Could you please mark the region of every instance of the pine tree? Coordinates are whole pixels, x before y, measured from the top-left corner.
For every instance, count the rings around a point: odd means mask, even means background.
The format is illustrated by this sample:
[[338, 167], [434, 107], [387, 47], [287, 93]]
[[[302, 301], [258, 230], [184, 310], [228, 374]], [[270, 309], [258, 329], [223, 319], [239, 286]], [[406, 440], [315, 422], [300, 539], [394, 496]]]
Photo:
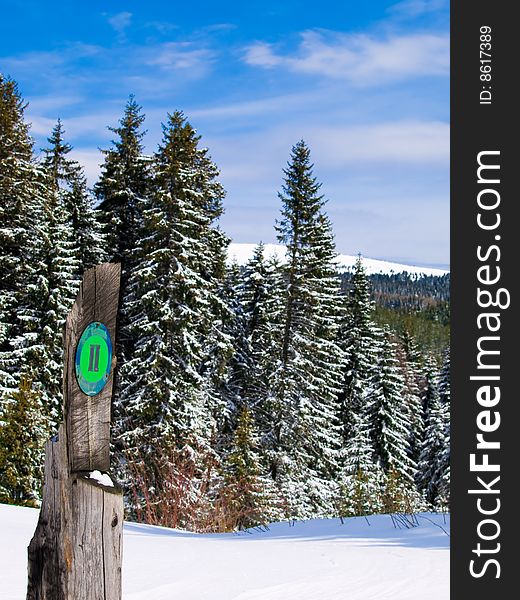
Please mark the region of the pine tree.
[[41, 417], [41, 409], [38, 393], [33, 390], [31, 381], [22, 377], [18, 388], [9, 399], [4, 416], [4, 424], [0, 423], [0, 502], [5, 503], [29, 506], [38, 506], [43, 475], [43, 448], [46, 437], [47, 428]]
[[226, 366], [226, 370], [221, 379], [221, 388], [218, 393], [222, 399], [222, 409], [217, 417], [218, 424], [219, 440], [217, 444], [224, 452], [231, 443], [231, 436], [236, 424], [236, 420], [240, 410], [244, 405], [245, 385], [244, 380], [248, 371], [252, 366], [246, 332], [246, 320], [241, 301], [243, 282], [241, 268], [235, 260], [227, 269], [222, 288], [221, 295], [223, 301], [229, 309], [227, 316], [223, 323], [223, 331], [232, 343], [232, 351]]
[[313, 176], [309, 150], [302, 140], [293, 149], [279, 196], [282, 202], [282, 218], [277, 224], [278, 240], [287, 247], [287, 262], [284, 269], [286, 279], [280, 364], [273, 387], [272, 410], [273, 425], [272, 430], [271, 472], [283, 495], [288, 500], [288, 516], [325, 516], [332, 515], [335, 492], [333, 480], [336, 471], [340, 438], [335, 412], [335, 400], [340, 387], [342, 354], [335, 341], [341, 312], [338, 281], [334, 263], [336, 255], [330, 221], [324, 211], [325, 200], [319, 193], [320, 185]]
[[239, 372], [240, 385], [245, 405], [257, 412], [262, 410], [260, 406], [264, 403], [270, 392], [273, 375], [279, 365], [278, 351], [281, 343], [281, 332], [283, 325], [283, 283], [281, 266], [275, 257], [266, 258], [264, 244], [259, 244], [243, 272], [242, 283], [236, 294], [240, 305], [239, 310], [242, 317], [242, 326], [243, 334], [241, 338], [235, 337], [235, 345], [241, 346]]
[[135, 354], [121, 369], [122, 388], [117, 407], [119, 440], [126, 448], [127, 457], [133, 451], [149, 456], [161, 448], [172, 444], [181, 448], [194, 440], [193, 452], [202, 447], [207, 447], [215, 429], [216, 396], [214, 379], [224, 367], [230, 343], [222, 332], [223, 313], [226, 309], [219, 296], [225, 267], [226, 238], [214, 225], [222, 211], [223, 188], [217, 180], [218, 170], [208, 157], [207, 150], [199, 148], [200, 138], [181, 112], [176, 112], [168, 116], [161, 145], [154, 158], [153, 194], [143, 202], [143, 226], [140, 245], [129, 282], [127, 335], [136, 341]]
[[[242, 270], [235, 264], [229, 269], [227, 302], [234, 314], [233, 327], [227, 331], [233, 342], [234, 351], [228, 366], [229, 372], [226, 384], [227, 409], [225, 413], [229, 421], [229, 430], [233, 432], [241, 410], [245, 408], [250, 411], [259, 435], [259, 455], [262, 470], [269, 469], [268, 455], [272, 449], [273, 409], [277, 402], [273, 400], [273, 380], [280, 365], [280, 349], [283, 330], [283, 301], [284, 285], [281, 266], [276, 256], [265, 258], [265, 246], [261, 243], [257, 247], [247, 265]], [[222, 444], [225, 448], [229, 441], [225, 438]]]
[[37, 209], [46, 193], [44, 177], [33, 156], [33, 142], [29, 135], [29, 127], [24, 119], [25, 104], [14, 81], [0, 76], [0, 414], [9, 394], [17, 389], [22, 366], [20, 357], [16, 352], [16, 342], [26, 329], [18, 311], [25, 301], [29, 279], [34, 273], [33, 259], [35, 247], [38, 243], [36, 228], [38, 221]]
[[437, 504], [442, 508], [449, 506], [450, 498], [450, 478], [451, 470], [450, 466], [451, 450], [450, 442], [451, 436], [450, 414], [451, 392], [451, 383], [450, 385], [451, 371], [450, 349], [449, 345], [444, 354], [444, 359], [441, 371], [439, 377], [439, 397], [441, 416], [443, 427], [443, 446], [439, 458], [439, 493], [437, 497]]
[[78, 271], [75, 275], [79, 282], [84, 271], [89, 268], [104, 261], [105, 257], [98, 213], [93, 209], [93, 201], [88, 191], [86, 179], [80, 164], [69, 156], [72, 146], [64, 141], [64, 129], [59, 119], [49, 139], [49, 147], [44, 150], [45, 156], [43, 164], [58, 197], [58, 201], [71, 231], [71, 239], [74, 255], [78, 263]]
[[438, 366], [437, 364], [431, 355], [427, 355], [422, 370], [423, 381], [421, 391], [421, 397], [423, 416], [423, 422], [425, 423], [432, 407], [433, 406], [439, 404], [439, 381]]
[[352, 436], [342, 451], [342, 467], [339, 477], [339, 492], [338, 509], [341, 517], [366, 515], [380, 512], [382, 508], [381, 490], [384, 480], [384, 474], [381, 467], [376, 460], [367, 419], [366, 411], [361, 411], [353, 414], [352, 431]]
[[347, 294], [345, 310], [338, 336], [338, 342], [344, 353], [344, 377], [342, 389], [338, 397], [338, 410], [342, 431], [343, 446], [348, 444], [349, 440], [357, 434], [356, 423], [360, 421], [357, 417], [364, 410], [364, 396], [371, 375], [377, 360], [377, 340], [378, 334], [371, 318], [373, 307], [370, 292], [370, 284], [363, 265], [361, 256], [358, 256], [350, 283], [350, 289]]
[[407, 419], [410, 424], [409, 431], [409, 440], [410, 456], [413, 462], [417, 465], [419, 459], [424, 433], [424, 418], [422, 401], [421, 396], [421, 388], [424, 384], [420, 362], [420, 353], [411, 335], [405, 332], [401, 337], [397, 346], [397, 355], [400, 367], [404, 380], [403, 396]]
[[403, 397], [404, 381], [396, 356], [396, 346], [391, 342], [389, 331], [382, 331], [379, 354], [378, 359], [365, 394], [366, 410], [376, 459], [386, 473], [393, 470], [407, 481], [413, 482], [416, 466], [410, 457], [409, 439], [411, 426]]
[[425, 493], [427, 500], [434, 506], [439, 496], [449, 493], [446, 484], [449, 484], [449, 467], [446, 463], [446, 453], [449, 442], [446, 425], [446, 412], [437, 397], [433, 400], [427, 417], [423, 444], [418, 467], [418, 488]]
[[243, 529], [259, 525], [265, 525], [278, 516], [273, 490], [272, 481], [269, 477], [262, 476], [260, 463], [258, 455], [258, 441], [251, 411], [245, 406], [239, 410], [236, 429], [234, 433], [231, 451], [223, 462], [226, 470], [224, 482], [225, 486], [221, 491], [221, 497], [229, 523], [227, 529]]
[[142, 221], [141, 206], [149, 191], [149, 160], [143, 153], [143, 140], [145, 133], [141, 129], [145, 119], [141, 108], [132, 96], [130, 96], [118, 127], [108, 127], [118, 138], [112, 142], [112, 149], [103, 151], [105, 158], [100, 178], [94, 189], [99, 202], [107, 255], [109, 260], [122, 263], [123, 277], [123, 290], [126, 286], [127, 276], [133, 265], [133, 257], [138, 244]]
[[444, 354], [443, 362], [439, 378], [438, 386], [440, 403], [443, 405], [450, 405], [451, 398], [450, 385], [451, 370], [450, 349], [449, 345]]
[[42, 409], [50, 427], [54, 426], [61, 420], [63, 363], [63, 328], [65, 320], [77, 294], [80, 267], [78, 246], [74, 234], [67, 196], [67, 191], [62, 185], [62, 180], [66, 175], [67, 162], [61, 155], [64, 151], [61, 135], [62, 131], [59, 123], [50, 140], [52, 146], [46, 153], [43, 168], [44, 193], [33, 201], [33, 210], [37, 220], [34, 229], [34, 241], [31, 247], [31, 273], [26, 284], [24, 298], [18, 310], [18, 317], [23, 324], [23, 329], [15, 341], [16, 347], [14, 354], [22, 366], [20, 370], [33, 380], [35, 389], [40, 393]]

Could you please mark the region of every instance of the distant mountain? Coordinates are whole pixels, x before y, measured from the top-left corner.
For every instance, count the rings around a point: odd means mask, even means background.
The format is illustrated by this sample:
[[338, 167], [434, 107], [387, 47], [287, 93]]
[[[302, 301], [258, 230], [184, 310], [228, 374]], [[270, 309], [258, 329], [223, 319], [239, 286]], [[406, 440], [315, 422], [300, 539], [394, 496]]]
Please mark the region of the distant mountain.
[[[362, 257], [363, 263], [368, 274], [393, 274], [406, 272], [412, 274], [420, 276], [424, 275], [429, 276], [441, 276], [449, 273], [449, 271], [436, 268], [423, 267], [407, 265], [381, 260]], [[231, 243], [229, 247], [228, 256], [229, 262], [235, 261], [240, 265], [245, 265], [250, 258], [252, 257], [256, 244], [242, 243]], [[345, 272], [353, 269], [357, 256], [345, 255], [342, 254], [338, 256], [338, 270]], [[266, 256], [276, 255], [283, 261], [285, 258], [285, 247], [281, 245], [271, 244], [265, 244], [265, 250]]]

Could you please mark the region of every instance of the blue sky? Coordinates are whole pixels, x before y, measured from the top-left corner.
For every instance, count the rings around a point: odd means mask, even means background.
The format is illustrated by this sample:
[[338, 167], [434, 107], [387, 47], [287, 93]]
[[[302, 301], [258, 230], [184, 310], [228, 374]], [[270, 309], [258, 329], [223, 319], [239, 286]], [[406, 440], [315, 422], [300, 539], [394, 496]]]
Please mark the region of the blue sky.
[[219, 168], [227, 193], [222, 228], [237, 242], [275, 241], [273, 224], [279, 213], [278, 192], [292, 145], [302, 138], [310, 145], [316, 176], [322, 183], [340, 252], [418, 264], [447, 265], [449, 261], [449, 6], [442, 0], [369, 1], [271, 1], [182, 3], [150, 0], [143, 2], [46, 2], [5, 0], [0, 28], [0, 71], [16, 79], [28, 104], [27, 114], [38, 149], [43, 146], [57, 118], [61, 118], [77, 158], [84, 164], [91, 183], [95, 181], [101, 156], [98, 148], [107, 148], [112, 137], [107, 125], [116, 125], [129, 94], [133, 92], [146, 113], [147, 151], [153, 152], [161, 136], [161, 124], [167, 112], [182, 109], [199, 132]]

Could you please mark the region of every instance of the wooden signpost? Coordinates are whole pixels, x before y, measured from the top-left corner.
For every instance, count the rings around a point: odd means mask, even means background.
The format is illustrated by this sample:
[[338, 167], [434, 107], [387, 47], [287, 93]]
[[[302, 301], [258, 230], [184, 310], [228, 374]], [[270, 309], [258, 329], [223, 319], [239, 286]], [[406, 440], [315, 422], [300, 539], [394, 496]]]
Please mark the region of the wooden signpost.
[[45, 471], [42, 506], [37, 527], [28, 549], [28, 583], [27, 600], [121, 600], [121, 573], [123, 506], [122, 491], [110, 476], [110, 423], [115, 361], [115, 340], [120, 278], [120, 264], [105, 263], [86, 272], [76, 301], [67, 319], [64, 340], [64, 420], [56, 437], [47, 442], [45, 452]]

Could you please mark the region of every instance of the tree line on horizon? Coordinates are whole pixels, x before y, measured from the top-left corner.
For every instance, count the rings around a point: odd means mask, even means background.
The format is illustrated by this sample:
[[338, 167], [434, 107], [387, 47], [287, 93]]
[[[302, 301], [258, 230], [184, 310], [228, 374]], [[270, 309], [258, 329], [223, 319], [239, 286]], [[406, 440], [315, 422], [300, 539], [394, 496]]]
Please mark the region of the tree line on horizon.
[[336, 254], [333, 232], [305, 142], [297, 142], [292, 149], [279, 194], [282, 215], [275, 225], [278, 241], [288, 249], [285, 262], [266, 256], [261, 243], [245, 267], [226, 263], [228, 238], [218, 225], [225, 195], [218, 171], [200, 137], [180, 110], [167, 115], [160, 144], [152, 156], [144, 153], [143, 111], [131, 95], [120, 119], [93, 190], [89, 190], [82, 166], [70, 156], [71, 148], [59, 119], [41, 155], [36, 154], [24, 114], [25, 104], [13, 79], [0, 77], [0, 501], [37, 506], [41, 495], [43, 447], [61, 419], [62, 330], [84, 270], [103, 261], [122, 262], [122, 285], [117, 346], [118, 367], [113, 409], [113, 469], [124, 486], [128, 517], [146, 522], [201, 531], [226, 531], [286, 519], [302, 519], [449, 508], [450, 367], [448, 346], [441, 364], [406, 331], [397, 334], [375, 320], [369, 282], [360, 257], [344, 291], [334, 264]]

